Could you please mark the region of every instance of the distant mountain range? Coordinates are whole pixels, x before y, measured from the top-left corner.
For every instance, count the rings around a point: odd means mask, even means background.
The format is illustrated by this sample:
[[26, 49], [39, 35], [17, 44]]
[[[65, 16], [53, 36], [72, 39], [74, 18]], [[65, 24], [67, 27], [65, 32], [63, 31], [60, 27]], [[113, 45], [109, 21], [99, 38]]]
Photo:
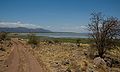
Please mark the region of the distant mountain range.
[[52, 31], [40, 28], [33, 29], [31, 28], [20, 27], [12, 28], [4, 27], [0, 27], [0, 32], [20, 32], [24, 33], [33, 32], [52, 32]]

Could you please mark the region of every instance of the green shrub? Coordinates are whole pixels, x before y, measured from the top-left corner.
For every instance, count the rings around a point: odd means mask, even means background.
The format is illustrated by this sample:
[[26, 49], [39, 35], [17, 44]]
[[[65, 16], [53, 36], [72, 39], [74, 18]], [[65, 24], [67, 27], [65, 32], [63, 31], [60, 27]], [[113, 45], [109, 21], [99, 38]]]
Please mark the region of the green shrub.
[[79, 48], [80, 46], [80, 44], [81, 40], [79, 39], [76, 40], [76, 44]]
[[28, 43], [30, 44], [37, 45], [39, 42], [39, 40], [35, 34], [29, 34], [28, 37]]
[[3, 41], [7, 39], [7, 34], [9, 33], [5, 32], [0, 32], [0, 41]]

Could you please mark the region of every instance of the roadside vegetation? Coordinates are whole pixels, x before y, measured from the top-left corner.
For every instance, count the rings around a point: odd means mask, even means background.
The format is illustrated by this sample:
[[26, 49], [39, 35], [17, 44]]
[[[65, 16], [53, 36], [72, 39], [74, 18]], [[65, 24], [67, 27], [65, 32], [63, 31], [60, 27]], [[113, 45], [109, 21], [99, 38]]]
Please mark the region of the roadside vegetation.
[[28, 37], [28, 43], [31, 44], [37, 45], [39, 42], [39, 41], [35, 35], [36, 34], [29, 34]]
[[0, 42], [1, 46], [0, 49], [1, 51], [5, 51], [5, 48], [3, 48], [3, 44], [7, 42], [5, 41], [8, 40], [8, 35], [7, 37], [8, 33], [4, 32], [0, 32]]
[[4, 32], [0, 32], [0, 42], [3, 41], [5, 41], [7, 38], [8, 33]]
[[30, 44], [32, 48], [34, 48], [39, 44], [39, 40], [37, 36], [35, 34], [31, 33], [29, 34], [28, 35], [28, 44]]
[[0, 72], [5, 72], [7, 68], [6, 64], [5, 63], [6, 58], [7, 59], [9, 54], [10, 54], [12, 48], [11, 47], [12, 45], [11, 40], [8, 36], [9, 33], [5, 32], [0, 32]]

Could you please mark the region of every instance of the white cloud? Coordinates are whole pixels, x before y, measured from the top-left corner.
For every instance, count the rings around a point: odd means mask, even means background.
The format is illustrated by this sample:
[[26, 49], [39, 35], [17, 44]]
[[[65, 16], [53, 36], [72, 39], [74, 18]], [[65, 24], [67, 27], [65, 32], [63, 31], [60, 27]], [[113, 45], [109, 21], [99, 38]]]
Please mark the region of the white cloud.
[[21, 23], [20, 21], [16, 22], [0, 22], [0, 27], [8, 27], [12, 28], [16, 27], [20, 27], [33, 28], [41, 28], [41, 26], [38, 26], [34, 24]]
[[46, 28], [52, 28], [52, 26], [46, 26]]
[[63, 30], [67, 32], [82, 32], [80, 33], [85, 32], [87, 32], [87, 26], [86, 26], [80, 25], [82, 26], [76, 26], [72, 27], [74, 26], [70, 27], [62, 27]]

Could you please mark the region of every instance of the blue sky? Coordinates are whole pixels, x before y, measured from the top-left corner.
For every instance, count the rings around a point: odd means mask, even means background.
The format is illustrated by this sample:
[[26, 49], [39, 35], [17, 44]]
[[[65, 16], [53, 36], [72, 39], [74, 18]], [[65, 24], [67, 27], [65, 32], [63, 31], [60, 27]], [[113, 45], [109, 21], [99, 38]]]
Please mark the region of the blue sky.
[[71, 32], [87, 32], [87, 24], [89, 23], [90, 13], [94, 12], [104, 12], [102, 13], [108, 16], [114, 16], [120, 18], [120, 0], [0, 0], [0, 26], [15, 27], [23, 26], [24, 27], [37, 28], [39, 27], [54, 31]]

